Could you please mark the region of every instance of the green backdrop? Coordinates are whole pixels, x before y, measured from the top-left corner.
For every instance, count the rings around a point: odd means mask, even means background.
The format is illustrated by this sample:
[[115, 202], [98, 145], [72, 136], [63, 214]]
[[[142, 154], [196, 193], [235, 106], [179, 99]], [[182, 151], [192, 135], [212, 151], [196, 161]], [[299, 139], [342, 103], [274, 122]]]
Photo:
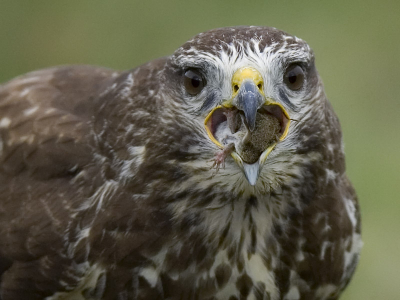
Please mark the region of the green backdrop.
[[0, 83], [28, 71], [55, 65], [72, 64], [93, 64], [119, 69], [128, 69], [155, 58], [171, 54], [175, 49], [196, 33], [217, 27], [236, 25], [267, 25], [282, 29], [306, 40], [315, 51], [318, 69], [325, 83], [327, 94], [340, 118], [343, 129], [347, 155], [347, 169], [358, 193], [362, 209], [364, 246], [360, 264], [352, 281], [342, 299], [346, 300], [395, 300], [400, 299], [400, 183], [399, 179], [400, 119], [397, 114], [400, 108], [399, 92], [400, 88], [400, 1], [373, 1], [369, 0], [349, 1], [243, 1], [181, 1], [55, 0], [0, 0]]

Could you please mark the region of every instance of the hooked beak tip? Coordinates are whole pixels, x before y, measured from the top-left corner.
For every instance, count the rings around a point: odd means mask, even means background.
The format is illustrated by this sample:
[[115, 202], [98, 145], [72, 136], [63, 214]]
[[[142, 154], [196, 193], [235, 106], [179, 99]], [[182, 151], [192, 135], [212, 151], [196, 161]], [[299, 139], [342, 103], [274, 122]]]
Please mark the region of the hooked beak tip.
[[250, 185], [255, 186], [258, 178], [259, 176], [260, 166], [259, 162], [255, 162], [257, 163], [251, 164], [243, 163], [243, 168], [246, 178], [248, 181]]

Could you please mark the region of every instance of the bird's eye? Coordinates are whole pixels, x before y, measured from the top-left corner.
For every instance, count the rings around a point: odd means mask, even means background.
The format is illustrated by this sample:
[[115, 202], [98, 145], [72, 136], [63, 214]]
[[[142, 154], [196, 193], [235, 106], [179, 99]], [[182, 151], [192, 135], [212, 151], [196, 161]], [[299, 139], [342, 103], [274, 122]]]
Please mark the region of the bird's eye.
[[199, 71], [191, 69], [190, 69], [185, 72], [184, 77], [184, 85], [188, 93], [193, 96], [199, 94], [205, 85], [205, 81]]
[[291, 64], [287, 69], [284, 76], [284, 81], [287, 86], [292, 90], [298, 90], [302, 88], [304, 81], [304, 77], [305, 77], [303, 69], [297, 64]]

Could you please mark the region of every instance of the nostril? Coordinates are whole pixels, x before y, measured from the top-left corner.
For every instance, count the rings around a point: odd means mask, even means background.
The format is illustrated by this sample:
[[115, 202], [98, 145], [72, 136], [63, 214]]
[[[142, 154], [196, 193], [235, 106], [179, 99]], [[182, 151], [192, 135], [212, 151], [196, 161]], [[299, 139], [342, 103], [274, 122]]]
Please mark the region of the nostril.
[[234, 92], [237, 92], [239, 90], [239, 86], [238, 85], [234, 85], [233, 90], [234, 88]]
[[263, 87], [262, 83], [259, 83], [257, 86], [260, 91], [261, 91]]

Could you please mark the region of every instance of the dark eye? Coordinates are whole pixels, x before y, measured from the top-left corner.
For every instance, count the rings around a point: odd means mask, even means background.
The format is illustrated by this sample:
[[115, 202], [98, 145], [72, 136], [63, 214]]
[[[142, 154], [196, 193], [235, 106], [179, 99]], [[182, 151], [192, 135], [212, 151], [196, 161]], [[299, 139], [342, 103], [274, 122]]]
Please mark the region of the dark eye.
[[304, 81], [304, 72], [302, 68], [298, 65], [297, 64], [293, 64], [288, 67], [284, 76], [284, 81], [287, 86], [291, 89], [294, 90], [298, 90], [302, 88]]
[[185, 72], [184, 77], [184, 84], [187, 91], [190, 95], [195, 95], [199, 94], [205, 85], [205, 81], [202, 76], [197, 70], [190, 69]]

